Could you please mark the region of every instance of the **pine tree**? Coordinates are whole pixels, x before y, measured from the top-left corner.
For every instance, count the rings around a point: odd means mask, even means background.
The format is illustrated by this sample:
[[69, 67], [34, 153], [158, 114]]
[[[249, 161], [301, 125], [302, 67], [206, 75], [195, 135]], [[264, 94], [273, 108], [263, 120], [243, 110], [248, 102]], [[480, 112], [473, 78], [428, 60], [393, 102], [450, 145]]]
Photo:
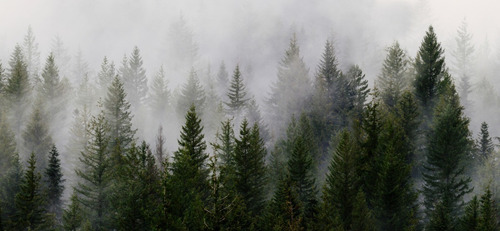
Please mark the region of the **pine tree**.
[[239, 115], [243, 109], [245, 107], [248, 100], [246, 97], [246, 92], [245, 87], [243, 83], [243, 79], [241, 77], [241, 73], [239, 69], [239, 65], [237, 65], [234, 71], [230, 86], [227, 93], [227, 98], [228, 96], [229, 101], [225, 103], [229, 108], [230, 113], [232, 114]]
[[[171, 24], [167, 35], [168, 37], [168, 43], [166, 49], [166, 54], [169, 54], [168, 59], [169, 63], [171, 63], [175, 71], [183, 72], [194, 66], [194, 65], [197, 60], [198, 56], [198, 46], [194, 39], [194, 35], [183, 16], [179, 16], [179, 20], [177, 20]], [[201, 109], [197, 107], [199, 111]]]
[[480, 200], [481, 205], [479, 209], [481, 215], [478, 222], [478, 230], [491, 231], [499, 230], [498, 229], [498, 216], [497, 205], [494, 200], [493, 197], [492, 193], [489, 187], [490, 186], [488, 186], [485, 191]]
[[263, 143], [260, 137], [258, 125], [254, 125], [251, 129], [249, 126], [247, 120], [243, 120], [240, 129], [239, 137], [235, 141], [234, 153], [235, 169], [235, 185], [236, 191], [240, 194], [242, 199], [246, 206], [249, 215], [253, 217], [259, 216], [263, 210], [265, 203], [266, 169], [264, 159], [266, 155], [266, 151]]
[[425, 116], [431, 116], [432, 111], [438, 97], [438, 86], [445, 70], [445, 66], [443, 54], [443, 50], [437, 40], [437, 37], [432, 26], [430, 26], [420, 46], [415, 62], [416, 76], [414, 84], [415, 93], [422, 106], [423, 111]]
[[312, 87], [308, 75], [309, 70], [302, 59], [295, 34], [294, 34], [290, 40], [289, 46], [285, 52], [285, 54], [280, 63], [278, 69], [278, 74], [277, 79], [271, 87], [271, 92], [267, 102], [269, 109], [270, 115], [274, 125], [273, 132], [278, 137], [284, 134], [286, 122], [289, 121], [289, 116], [300, 114], [303, 109], [307, 106], [307, 99], [310, 95], [312, 91]]
[[76, 192], [74, 192], [71, 197], [70, 200], [71, 202], [66, 210], [64, 210], [63, 217], [63, 226], [64, 230], [73, 231], [77, 231], [81, 227], [83, 222], [83, 218], [82, 214], [83, 212]]
[[53, 53], [56, 66], [59, 68], [61, 76], [67, 76], [70, 74], [70, 70], [71, 56], [70, 56], [68, 51], [64, 44], [64, 43], [60, 36], [56, 35], [52, 40], [51, 53]]
[[181, 91], [181, 95], [178, 101], [177, 107], [177, 111], [179, 114], [183, 114], [188, 111], [193, 104], [197, 109], [200, 112], [204, 110], [205, 97], [205, 93], [200, 83], [195, 70], [192, 68], [186, 83], [183, 87]]
[[108, 90], [107, 96], [104, 101], [105, 115], [107, 121], [110, 129], [109, 134], [110, 144], [109, 148], [113, 149], [116, 145], [120, 145], [120, 150], [126, 150], [129, 146], [135, 139], [135, 134], [137, 130], [132, 128], [132, 117], [130, 110], [130, 103], [126, 99], [126, 95], [123, 84], [120, 79], [116, 76]]
[[254, 98], [251, 98], [248, 102], [246, 109], [246, 113], [245, 117], [250, 125], [256, 124], [259, 126], [261, 138], [263, 139], [265, 143], [269, 141], [271, 137], [267, 124], [265, 123], [260, 110], [259, 106]]
[[221, 126], [220, 131], [217, 132], [216, 137], [216, 142], [212, 143], [213, 149], [214, 149], [214, 153], [221, 161], [222, 166], [229, 167], [233, 167], [235, 163], [234, 162], [234, 155], [235, 141], [234, 131], [231, 118], [227, 120], [222, 122], [221, 121]]
[[143, 65], [143, 61], [141, 56], [140, 51], [137, 46], [135, 46], [132, 53], [129, 58], [128, 62], [124, 63], [126, 71], [121, 73], [123, 80], [124, 89], [127, 94], [127, 100], [129, 101], [133, 108], [137, 109], [139, 107], [145, 102], [148, 90], [146, 72], [142, 65]]
[[[426, 155], [426, 162], [424, 166], [423, 178], [425, 183], [423, 187], [424, 203], [427, 215], [432, 216], [431, 220], [437, 217], [444, 221], [450, 217], [455, 217], [462, 212], [463, 196], [471, 191], [469, 184], [471, 181], [469, 176], [465, 175], [466, 158], [471, 147], [470, 132], [468, 128], [469, 124], [469, 119], [464, 116], [462, 106], [460, 106], [458, 97], [452, 85], [447, 94], [442, 96], [439, 103], [436, 108], [432, 130], [429, 136], [428, 142], [428, 149]], [[439, 209], [435, 206], [440, 205], [439, 211], [434, 211]], [[454, 227], [456, 222], [449, 224]]]
[[333, 229], [336, 224], [335, 214], [338, 214], [342, 226], [344, 230], [350, 230], [350, 228], [353, 223], [353, 217], [352, 217], [356, 194], [358, 193], [359, 181], [356, 171], [356, 156], [359, 150], [351, 136], [345, 129], [340, 135], [340, 140], [333, 155], [329, 168], [329, 172], [327, 175], [326, 183], [323, 189], [322, 202], [321, 208], [320, 221], [327, 230]]
[[375, 229], [375, 222], [373, 218], [372, 213], [368, 207], [367, 205], [366, 198], [363, 192], [360, 190], [356, 195], [353, 207], [352, 216], [352, 224], [350, 229], [352, 230], [365, 231], [374, 231]]
[[28, 161], [28, 167], [21, 184], [19, 193], [15, 197], [15, 202], [17, 210], [15, 221], [17, 230], [44, 230], [48, 224], [48, 218], [46, 214], [45, 207], [46, 199], [43, 194], [41, 187], [41, 175], [36, 169], [36, 158], [33, 152]]
[[457, 77], [459, 78], [458, 83], [459, 94], [462, 106], [463, 104], [467, 111], [471, 105], [470, 101], [469, 96], [472, 90], [472, 85], [470, 79], [473, 74], [472, 72], [473, 58], [474, 51], [475, 49], [472, 43], [472, 35], [468, 32], [467, 25], [465, 19], [460, 26], [457, 31], [457, 37], [455, 38], [456, 46], [452, 53], [454, 59], [453, 62], [453, 70]]
[[399, 43], [395, 42], [394, 44], [390, 46], [387, 50], [387, 55], [384, 61], [383, 66], [381, 73], [378, 77], [377, 82], [377, 86], [381, 92], [381, 97], [385, 104], [390, 108], [394, 108], [399, 100], [404, 91], [407, 87], [408, 83], [407, 77], [409, 66], [409, 61], [407, 57], [405, 52], [400, 47]]
[[26, 155], [30, 155], [27, 153], [34, 153], [36, 160], [37, 165], [37, 169], [45, 169], [47, 166], [47, 154], [49, 153], [52, 143], [52, 139], [49, 133], [45, 116], [39, 107], [42, 105], [38, 104], [38, 106], [34, 106], [30, 122], [28, 124], [23, 134], [24, 147]]
[[306, 228], [306, 225], [304, 221], [304, 215], [301, 210], [303, 210], [303, 206], [300, 201], [299, 197], [294, 189], [294, 185], [291, 179], [287, 176], [279, 181], [279, 185], [272, 198], [269, 207], [268, 221], [266, 225], [270, 226], [267, 230], [302, 230]]
[[356, 65], [352, 65], [349, 69], [345, 75], [345, 77], [348, 82], [347, 94], [347, 98], [350, 103], [349, 112], [350, 118], [359, 119], [360, 121], [370, 89], [368, 87], [368, 82], [365, 78], [365, 74], [363, 74], [362, 70]]
[[202, 200], [207, 196], [208, 192], [207, 182], [208, 174], [205, 163], [208, 156], [205, 152], [206, 144], [204, 140], [203, 129], [201, 125], [201, 121], [198, 117], [196, 111], [195, 106], [191, 106], [185, 117], [186, 121], [185, 125], [182, 127], [180, 139], [178, 140], [179, 148], [174, 154], [174, 160], [171, 167], [172, 174], [168, 181], [169, 186], [172, 190], [170, 210], [171, 216], [180, 223], [179, 225], [190, 230], [201, 229], [203, 226], [203, 218], [204, 220]]
[[27, 99], [29, 98], [31, 91], [31, 87], [29, 81], [28, 72], [26, 64], [24, 61], [24, 57], [20, 46], [18, 44], [15, 48], [13, 53], [9, 62], [9, 77], [6, 85], [4, 88], [5, 96], [8, 102], [8, 105], [11, 107], [9, 116], [14, 119], [10, 121], [14, 121], [12, 127], [15, 134], [20, 134], [23, 126], [24, 119], [26, 116]]
[[75, 56], [73, 65], [73, 69], [72, 73], [74, 77], [73, 81], [77, 84], [81, 84], [84, 80], [84, 78], [88, 77], [90, 71], [88, 63], [85, 61], [84, 56], [80, 48], [78, 50]]
[[64, 110], [65, 104], [67, 100], [67, 90], [62, 82], [59, 77], [59, 71], [55, 63], [53, 54], [51, 53], [47, 59], [45, 66], [41, 75], [42, 77], [42, 81], [39, 90], [41, 97], [44, 101], [47, 108], [43, 109], [47, 112], [47, 117], [51, 119], [51, 122], [60, 121], [60, 118], [58, 118], [59, 113]]
[[78, 194], [79, 202], [83, 205], [86, 216], [92, 224], [93, 229], [98, 230], [107, 230], [110, 221], [109, 200], [109, 190], [111, 183], [111, 167], [109, 164], [110, 153], [109, 152], [109, 128], [104, 117], [104, 113], [102, 110], [98, 116], [91, 119], [89, 132], [90, 136], [90, 140], [80, 159], [81, 163], [81, 168], [76, 170], [77, 175], [80, 177], [80, 181], [75, 189]]
[[61, 167], [61, 162], [59, 158], [59, 154], [57, 149], [55, 145], [53, 145], [49, 155], [48, 167], [45, 170], [45, 181], [48, 199], [47, 204], [47, 211], [51, 213], [55, 214], [57, 219], [60, 220], [62, 215], [62, 194], [64, 190], [64, 184], [63, 186], [64, 181], [62, 172]]
[[28, 26], [28, 30], [26, 35], [25, 35], [22, 49], [23, 51], [25, 60], [24, 61], [26, 64], [28, 73], [29, 73], [31, 83], [35, 85], [38, 78], [38, 72], [40, 68], [40, 53], [38, 49], [38, 44], [35, 40], [36, 38], [34, 34], [31, 26]]
[[160, 69], [155, 76], [152, 83], [151, 88], [150, 94], [149, 99], [150, 97], [151, 106], [150, 104], [152, 110], [155, 114], [160, 116], [165, 117], [170, 105], [170, 99], [171, 95], [168, 89], [168, 81], [165, 76], [164, 70], [162, 65]]
[[0, 176], [5, 176], [10, 169], [12, 165], [16, 151], [16, 144], [15, 137], [13, 133], [8, 125], [8, 122], [5, 114], [0, 112]]
[[24, 172], [20, 162], [19, 156], [17, 153], [13, 153], [13, 158], [10, 163], [11, 165], [8, 171], [5, 175], [2, 175], [0, 183], [0, 205], [2, 208], [3, 212], [0, 216], [2, 216], [6, 229], [15, 229], [15, 217], [18, 212], [18, 207], [17, 207], [14, 199], [21, 189], [20, 188], [24, 174]]
[[488, 125], [485, 121], [481, 124], [481, 128], [479, 136], [477, 142], [478, 151], [477, 158], [479, 158], [479, 160], [484, 161], [488, 159], [493, 152], [494, 148], [491, 137], [490, 137], [488, 129]]
[[98, 72], [97, 79], [97, 85], [100, 89], [100, 94], [105, 94], [108, 88], [112, 83], [116, 75], [116, 73], [115, 66], [113, 62], [108, 61], [107, 57], [104, 57], [103, 62], [102, 62], [100, 71]]
[[461, 226], [462, 230], [473, 231], [478, 230], [478, 225], [480, 217], [480, 213], [479, 208], [480, 206], [479, 201], [475, 195], [472, 200], [470, 200], [465, 208], [465, 213], [461, 220]]

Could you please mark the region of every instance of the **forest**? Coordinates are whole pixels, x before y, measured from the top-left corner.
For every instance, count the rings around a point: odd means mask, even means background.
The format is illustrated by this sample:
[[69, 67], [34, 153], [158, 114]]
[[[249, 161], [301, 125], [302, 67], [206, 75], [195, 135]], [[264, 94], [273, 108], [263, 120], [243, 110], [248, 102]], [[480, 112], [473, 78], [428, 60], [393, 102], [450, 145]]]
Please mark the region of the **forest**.
[[457, 29], [452, 53], [446, 53], [439, 35], [431, 24], [420, 33], [417, 54], [410, 54], [397, 40], [386, 45], [373, 85], [361, 65], [344, 63], [338, 54], [335, 39], [325, 39], [317, 62], [311, 69], [304, 59], [303, 33], [293, 26], [278, 60], [269, 60], [277, 69], [269, 87], [264, 87], [257, 77], [259, 65], [248, 65], [243, 58], [228, 62], [220, 61], [214, 70], [198, 61], [198, 47], [186, 20], [181, 16], [170, 28], [169, 59], [154, 72], [147, 71], [140, 46], [133, 46], [117, 64], [108, 56], [101, 57], [99, 67], [93, 71], [80, 49], [72, 58], [60, 37], [55, 38], [46, 57], [42, 57], [33, 27], [29, 26], [22, 41], [10, 49], [9, 60], [0, 60], [0, 230], [309, 230], [374, 231], [426, 230], [488, 231], [499, 230], [500, 182], [495, 178], [500, 172], [499, 137], [490, 134], [489, 121], [481, 121], [478, 128], [470, 121], [486, 118], [486, 110], [497, 110], [500, 100], [488, 79], [475, 82], [473, 62], [474, 44], [465, 19]]

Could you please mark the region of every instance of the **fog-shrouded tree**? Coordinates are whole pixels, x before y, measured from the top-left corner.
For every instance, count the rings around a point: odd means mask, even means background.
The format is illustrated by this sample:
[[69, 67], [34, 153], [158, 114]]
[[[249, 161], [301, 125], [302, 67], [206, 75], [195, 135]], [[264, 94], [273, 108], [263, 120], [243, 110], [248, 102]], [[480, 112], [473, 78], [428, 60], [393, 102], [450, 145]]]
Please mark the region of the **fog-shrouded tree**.
[[150, 93], [149, 97], [150, 101], [150, 106], [152, 110], [157, 116], [164, 117], [167, 115], [167, 111], [170, 110], [171, 96], [170, 90], [168, 88], [169, 83], [167, 77], [166, 79], [165, 72], [162, 65], [159, 70], [155, 75], [151, 84], [150, 89]]
[[221, 62], [219, 69], [216, 76], [216, 86], [217, 92], [224, 102], [225, 101], [227, 100], [227, 91], [229, 84], [229, 75], [227, 71], [226, 66], [224, 62]]
[[[10, 169], [14, 160], [15, 154], [17, 152], [16, 147], [16, 143], [14, 134], [10, 128], [8, 124], [7, 118], [4, 113], [0, 112], [0, 175], [5, 176]], [[0, 181], [1, 179], [3, 177], [0, 177]]]
[[478, 150], [477, 157], [482, 162], [486, 160], [490, 157], [494, 150], [494, 146], [492, 140], [492, 139], [489, 134], [488, 128], [488, 124], [486, 122], [482, 122], [481, 125], [480, 133], [477, 142], [476, 140], [476, 145]]
[[347, 93], [344, 97], [347, 97], [350, 103], [348, 112], [349, 118], [360, 120], [362, 116], [368, 95], [370, 91], [368, 86], [368, 82], [365, 78], [365, 74], [362, 71], [358, 65], [352, 65], [345, 74], [345, 77], [348, 84]]
[[71, 73], [71, 56], [61, 37], [57, 35], [53, 38], [51, 46], [51, 51], [54, 56], [55, 63], [59, 70], [62, 77], [68, 77]]
[[34, 34], [31, 26], [28, 26], [28, 29], [26, 35], [25, 35], [23, 44], [22, 48], [25, 60], [24, 60], [27, 66], [27, 68], [29, 75], [31, 84], [32, 84], [36, 85], [38, 80], [38, 76], [40, 68], [40, 53], [38, 49], [38, 45], [39, 45], [36, 41], [36, 37]]
[[15, 197], [15, 202], [17, 210], [17, 213], [15, 217], [15, 226], [17, 230], [45, 230], [49, 228], [50, 224], [50, 217], [46, 214], [45, 205], [47, 201], [42, 190], [41, 179], [41, 175], [37, 167], [36, 158], [33, 152], [28, 160], [28, 165], [20, 186], [20, 191]]
[[135, 46], [130, 56], [123, 65], [124, 65], [121, 69], [120, 74], [122, 75], [124, 88], [127, 95], [127, 99], [130, 103], [132, 108], [137, 109], [143, 104], [146, 100], [148, 90], [146, 72], [143, 66], [143, 61], [140, 52], [139, 47]]
[[78, 195], [78, 199], [82, 206], [85, 216], [89, 221], [94, 230], [107, 230], [111, 221], [110, 200], [111, 171], [110, 161], [109, 140], [109, 129], [103, 110], [99, 114], [91, 119], [89, 132], [90, 138], [89, 142], [84, 151], [82, 151], [80, 159], [81, 163], [80, 167], [76, 171], [79, 181], [75, 189]]
[[229, 113], [236, 116], [240, 115], [247, 104], [248, 98], [245, 96], [247, 95], [246, 91], [241, 74], [240, 69], [238, 64], [233, 73], [229, 88], [227, 91], [227, 95], [228, 101], [224, 103], [229, 109]]
[[[3, 96], [4, 94], [6, 84], [7, 80], [7, 77], [5, 69], [0, 60], [0, 96]], [[4, 103], [3, 100], [4, 99], [0, 100], [1, 105], [5, 104]]]
[[132, 128], [132, 119], [133, 117], [130, 110], [130, 103], [126, 99], [127, 95], [125, 92], [124, 86], [121, 80], [116, 75], [108, 89], [107, 95], [104, 101], [104, 112], [109, 128], [109, 134], [110, 150], [114, 149], [116, 145], [120, 145], [120, 150], [125, 151], [135, 139], [135, 134], [137, 130]]
[[192, 68], [189, 74], [187, 81], [183, 86], [180, 97], [177, 103], [177, 112], [179, 115], [184, 113], [188, 111], [193, 104], [197, 109], [198, 113], [204, 111], [205, 97], [205, 92], [202, 85], [201, 85], [198, 77], [194, 68]]
[[12, 153], [13, 157], [10, 163], [10, 167], [6, 173], [0, 177], [0, 204], [2, 208], [2, 212], [1, 214], [4, 225], [7, 229], [15, 227], [15, 217], [18, 212], [18, 208], [16, 205], [14, 198], [19, 193], [24, 173], [23, 168], [21, 164], [19, 156], [17, 153]]
[[62, 215], [62, 208], [63, 204], [62, 200], [62, 196], [64, 189], [64, 181], [61, 167], [61, 163], [58, 150], [56, 146], [52, 144], [52, 148], [48, 156], [48, 165], [44, 172], [44, 183], [46, 188], [47, 194], [47, 211], [55, 215], [57, 220], [61, 221]]
[[78, 199], [78, 195], [75, 191], [70, 198], [70, 203], [66, 209], [64, 210], [63, 217], [63, 227], [65, 230], [72, 231], [76, 231], [81, 229], [78, 229], [82, 226], [83, 220], [83, 212], [82, 207]]
[[270, 139], [270, 133], [268, 127], [269, 127], [265, 122], [262, 116], [261, 111], [259, 105], [255, 99], [251, 98], [248, 102], [246, 108], [246, 113], [245, 117], [248, 121], [250, 125], [256, 124], [259, 126], [260, 134], [261, 137], [264, 141], [266, 144]]
[[180, 71], [181, 73], [188, 70], [195, 65], [198, 57], [198, 46], [194, 38], [194, 34], [192, 30], [188, 25], [187, 22], [181, 14], [178, 20], [174, 21], [170, 26], [167, 36], [167, 41], [166, 54], [169, 54], [168, 59], [172, 66], [175, 71]]
[[295, 34], [291, 37], [289, 45], [278, 67], [277, 80], [272, 84], [270, 94], [267, 99], [267, 103], [269, 110], [272, 127], [271, 129], [274, 136], [281, 137], [286, 129], [286, 123], [292, 115], [298, 115], [307, 107], [306, 103], [312, 92], [312, 87], [308, 75], [309, 70], [301, 57], [299, 45]]
[[154, 153], [159, 171], [163, 171], [165, 169], [166, 165], [169, 160], [169, 158], [165, 145], [166, 140], [163, 131], [163, 127], [161, 124], [158, 128], [157, 136], [156, 134], [155, 139], [155, 144]]
[[452, 84], [448, 89], [446, 94], [442, 95], [435, 111], [434, 119], [432, 123], [432, 129], [429, 135], [426, 156], [423, 173], [424, 184], [423, 186], [424, 204], [429, 221], [430, 219], [429, 227], [435, 227], [435, 224], [441, 224], [448, 227], [455, 227], [458, 223], [450, 218], [455, 217], [462, 213], [463, 201], [463, 197], [472, 190], [469, 186], [471, 181], [470, 177], [466, 175], [467, 158], [472, 146], [472, 142], [470, 137], [469, 120], [463, 113], [463, 107], [460, 105], [458, 96]]
[[63, 83], [59, 76], [59, 72], [58, 68], [55, 64], [54, 57], [52, 52], [48, 57], [44, 68], [41, 75], [42, 76], [40, 85], [39, 86], [39, 91], [41, 99], [43, 100], [46, 107], [44, 110], [50, 120], [51, 124], [54, 124], [51, 122], [61, 121], [60, 112], [65, 109], [68, 96], [68, 85]]
[[84, 55], [81, 49], [78, 49], [74, 57], [74, 59], [72, 71], [72, 79], [73, 83], [78, 84], [76, 85], [81, 84], [85, 77], [89, 78], [88, 77], [90, 73], [90, 70], [88, 62], [84, 59]]
[[47, 167], [47, 157], [53, 142], [50, 133], [49, 135], [48, 123], [45, 115], [40, 107], [43, 106], [39, 104], [34, 106], [30, 120], [26, 126], [22, 136], [24, 144], [23, 149], [26, 156], [32, 153], [35, 155], [37, 165], [37, 169], [41, 171]]
[[471, 78], [473, 74], [473, 57], [475, 49], [472, 43], [472, 36], [469, 32], [467, 22], [463, 20], [457, 31], [457, 36], [455, 39], [456, 44], [455, 48], [452, 52], [453, 62], [452, 68], [453, 72], [456, 76], [458, 84], [458, 93], [460, 97], [461, 103], [465, 107], [466, 113], [470, 108], [471, 104], [469, 96], [472, 90]]
[[434, 106], [438, 98], [438, 87], [443, 75], [445, 71], [445, 60], [443, 54], [443, 50], [440, 43], [437, 41], [437, 37], [432, 26], [430, 26], [423, 39], [415, 60], [415, 67], [416, 75], [414, 83], [415, 93], [416, 96], [422, 106], [423, 115], [432, 118], [432, 114]]
[[401, 96], [408, 86], [409, 82], [408, 75], [408, 71], [410, 63], [405, 51], [401, 48], [398, 42], [394, 42], [391, 46], [387, 48], [387, 55], [384, 61], [381, 72], [378, 77], [377, 82], [377, 86], [381, 93], [380, 97], [389, 108], [394, 108], [399, 100]]
[[15, 134], [18, 135], [20, 134], [23, 127], [24, 120], [27, 115], [26, 110], [31, 92], [31, 85], [29, 81], [27, 66], [24, 60], [24, 56], [21, 47], [18, 45], [16, 45], [9, 62], [9, 74], [6, 85], [4, 88], [4, 93], [10, 107], [9, 116], [13, 120], [12, 128]]
[[113, 81], [116, 75], [116, 70], [115, 66], [113, 62], [108, 60], [109, 59], [105, 56], [101, 65], [101, 67], [97, 75], [97, 85], [99, 88], [100, 94], [105, 95], [106, 91]]

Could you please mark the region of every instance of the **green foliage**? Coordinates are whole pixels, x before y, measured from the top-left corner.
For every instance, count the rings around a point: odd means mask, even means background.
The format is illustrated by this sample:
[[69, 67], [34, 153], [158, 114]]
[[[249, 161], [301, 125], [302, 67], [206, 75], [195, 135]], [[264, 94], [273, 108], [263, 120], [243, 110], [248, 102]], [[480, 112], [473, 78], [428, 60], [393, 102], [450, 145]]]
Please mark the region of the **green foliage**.
[[377, 82], [377, 86], [381, 92], [381, 98], [384, 102], [389, 108], [394, 108], [399, 101], [402, 94], [407, 87], [408, 83], [407, 77], [409, 65], [409, 61], [404, 50], [400, 46], [398, 42], [396, 42], [387, 49], [387, 55], [384, 61], [381, 73], [378, 77]]
[[356, 195], [355, 200], [353, 205], [351, 230], [366, 231], [374, 231], [375, 229], [375, 223], [371, 212], [367, 205], [366, 198], [363, 192], [359, 191]]
[[83, 220], [83, 211], [78, 198], [76, 191], [75, 190], [70, 199], [70, 203], [67, 209], [64, 210], [63, 217], [63, 226], [64, 230], [71, 231], [76, 231], [81, 229], [78, 229], [82, 226]]
[[[0, 176], [6, 176], [10, 169], [14, 160], [14, 156], [16, 153], [16, 146], [15, 137], [8, 124], [7, 118], [6, 118], [5, 114], [0, 112]], [[3, 177], [0, 177], [1, 181]]]
[[130, 103], [126, 99], [126, 95], [123, 84], [119, 78], [115, 77], [110, 87], [108, 88], [108, 92], [104, 102], [105, 113], [105, 117], [107, 121], [109, 128], [109, 134], [110, 144], [109, 148], [113, 148], [117, 145], [120, 145], [120, 150], [126, 150], [131, 144], [135, 139], [135, 134], [137, 130], [132, 128], [132, 117], [130, 109]]
[[488, 128], [488, 124], [486, 122], [482, 122], [479, 136], [477, 142], [476, 140], [478, 151], [476, 158], [478, 158], [482, 163], [490, 157], [494, 150], [494, 148], [492, 140], [489, 134]]
[[48, 217], [45, 210], [46, 198], [45, 198], [41, 188], [41, 175], [36, 169], [36, 158], [33, 152], [28, 161], [28, 166], [21, 184], [19, 193], [15, 197], [15, 202], [17, 210], [17, 213], [15, 217], [15, 225], [17, 230], [45, 230], [49, 224]]
[[26, 63], [24, 62], [24, 58], [21, 47], [17, 44], [9, 62], [10, 70], [9, 68], [10, 74], [5, 90], [8, 97], [15, 106], [15, 102], [18, 102], [30, 92], [30, 86], [27, 67]]
[[55, 214], [57, 219], [60, 220], [62, 213], [62, 203], [61, 199], [64, 188], [64, 181], [62, 172], [61, 167], [61, 162], [59, 158], [59, 152], [54, 144], [49, 154], [49, 159], [47, 168], [45, 170], [45, 182], [47, 193], [47, 211], [53, 214]]
[[246, 91], [241, 74], [239, 67], [239, 65], [237, 65], [234, 71], [230, 86], [227, 93], [227, 97], [229, 101], [225, 103], [229, 108], [231, 113], [236, 115], [240, 114], [243, 109], [246, 105], [248, 100], [248, 98], [246, 98]]
[[468, 202], [467, 206], [465, 208], [465, 213], [461, 220], [461, 229], [467, 231], [473, 231], [478, 230], [478, 225], [480, 217], [480, 213], [479, 209], [480, 205], [477, 196], [474, 196], [472, 200]]
[[414, 84], [415, 93], [422, 106], [425, 115], [431, 116], [432, 110], [438, 98], [438, 86], [442, 78], [442, 76], [445, 70], [445, 66], [443, 54], [444, 51], [441, 47], [437, 40], [437, 37], [432, 26], [430, 26], [420, 46], [415, 62], [416, 76]]
[[12, 153], [12, 162], [9, 162], [10, 166], [6, 174], [1, 176], [0, 187], [0, 205], [2, 208], [3, 212], [0, 216], [3, 218], [4, 226], [8, 229], [15, 229], [14, 218], [18, 213], [18, 209], [14, 200], [16, 196], [20, 191], [20, 186], [22, 182], [24, 174], [19, 158], [19, 155], [16, 153]]
[[277, 189], [274, 194], [269, 206], [268, 223], [267, 221], [268, 230], [302, 230], [305, 228], [303, 208], [303, 204], [299, 201], [299, 196], [295, 190], [294, 184], [288, 175], [280, 180], [279, 185]]
[[493, 231], [498, 230], [498, 216], [497, 205], [494, 200], [493, 197], [492, 193], [489, 187], [487, 187], [484, 194], [481, 197], [480, 201], [481, 205], [479, 210], [481, 215], [479, 219], [478, 226], [478, 230], [487, 231]]
[[356, 65], [352, 65], [346, 73], [345, 77], [348, 82], [347, 95], [347, 99], [350, 105], [346, 108], [350, 109], [349, 114], [351, 118], [359, 120], [362, 116], [363, 110], [364, 109], [366, 100], [370, 91], [368, 87], [368, 82], [365, 78], [365, 74], [363, 74], [362, 70]]

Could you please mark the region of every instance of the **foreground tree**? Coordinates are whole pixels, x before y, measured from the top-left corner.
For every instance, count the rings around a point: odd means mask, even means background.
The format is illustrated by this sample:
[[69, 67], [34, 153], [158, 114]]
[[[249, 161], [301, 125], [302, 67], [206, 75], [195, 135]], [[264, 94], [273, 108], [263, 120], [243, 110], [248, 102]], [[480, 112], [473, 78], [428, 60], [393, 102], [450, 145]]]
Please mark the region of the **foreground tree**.
[[59, 152], [54, 144], [49, 154], [49, 159], [47, 168], [45, 170], [45, 181], [48, 199], [47, 202], [47, 211], [53, 214], [55, 214], [57, 219], [60, 220], [62, 215], [62, 203], [61, 199], [64, 189], [64, 181], [62, 172], [61, 167], [61, 162], [59, 158]]

